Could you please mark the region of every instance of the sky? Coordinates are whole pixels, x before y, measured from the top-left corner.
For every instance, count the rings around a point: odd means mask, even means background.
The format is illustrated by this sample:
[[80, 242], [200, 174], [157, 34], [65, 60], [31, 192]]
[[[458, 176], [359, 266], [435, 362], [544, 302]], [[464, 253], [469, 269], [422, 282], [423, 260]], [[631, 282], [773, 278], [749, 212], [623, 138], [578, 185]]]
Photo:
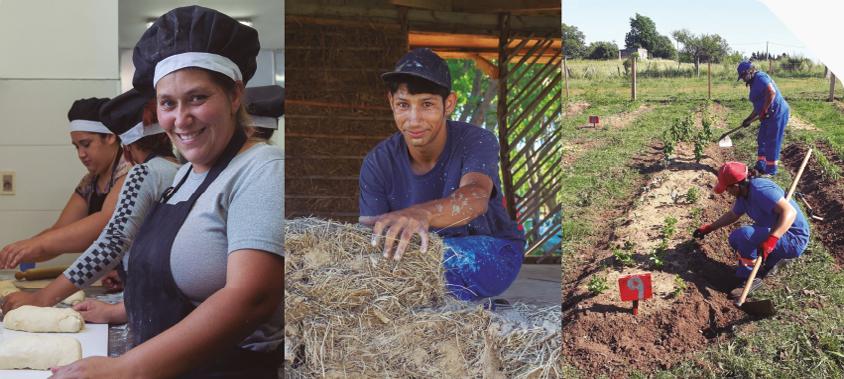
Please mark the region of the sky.
[[624, 48], [625, 34], [630, 30], [629, 21], [637, 13], [651, 18], [655, 22], [658, 33], [670, 37], [673, 31], [685, 28], [696, 34], [718, 34], [729, 43], [730, 48], [748, 57], [752, 51], [764, 51], [768, 40], [770, 54], [786, 53], [790, 55], [801, 55], [817, 61], [817, 55], [811, 51], [763, 4], [754, 0], [708, 0], [704, 1], [676, 0], [563, 0], [562, 11], [562, 19], [565, 24], [576, 26], [585, 36], [586, 44], [597, 41], [615, 41], [619, 48]]

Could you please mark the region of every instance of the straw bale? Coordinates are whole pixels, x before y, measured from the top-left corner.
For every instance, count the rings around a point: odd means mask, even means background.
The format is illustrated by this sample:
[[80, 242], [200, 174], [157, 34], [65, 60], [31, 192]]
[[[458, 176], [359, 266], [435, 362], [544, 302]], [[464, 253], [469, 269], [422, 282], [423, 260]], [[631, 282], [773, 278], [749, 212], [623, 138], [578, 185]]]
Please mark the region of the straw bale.
[[286, 228], [285, 349], [285, 376], [291, 378], [325, 377], [330, 378], [451, 378], [455, 377], [500, 378], [561, 378], [561, 359], [560, 306], [539, 308], [518, 303], [510, 310], [491, 312], [476, 304], [460, 302], [445, 295], [441, 267], [442, 243], [434, 234], [427, 254], [421, 254], [415, 245], [399, 264], [383, 260], [379, 252], [370, 245], [371, 232], [361, 227], [309, 218], [287, 221]]

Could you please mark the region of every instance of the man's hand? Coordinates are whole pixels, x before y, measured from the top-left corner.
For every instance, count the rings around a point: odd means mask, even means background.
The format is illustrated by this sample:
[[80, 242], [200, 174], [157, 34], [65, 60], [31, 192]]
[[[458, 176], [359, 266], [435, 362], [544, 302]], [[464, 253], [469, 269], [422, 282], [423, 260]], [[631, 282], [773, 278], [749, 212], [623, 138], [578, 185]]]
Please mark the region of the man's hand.
[[705, 235], [710, 234], [713, 230], [710, 224], [706, 224], [696, 229], [693, 233], [693, 237], [699, 239], [703, 239]]
[[[405, 209], [388, 213], [372, 218], [361, 218], [361, 222], [368, 223], [374, 222], [372, 245], [377, 246], [382, 236], [384, 240], [384, 246], [383, 253], [385, 258], [399, 261], [406, 250], [414, 234], [419, 234], [421, 238], [421, 246], [420, 251], [426, 252], [428, 244], [428, 232], [431, 214], [426, 210], [419, 207], [410, 207]], [[396, 241], [398, 241], [395, 251], [392, 251]]]
[[759, 251], [763, 258], [763, 262], [766, 261], [771, 252], [774, 250], [779, 239], [780, 238], [773, 235], [769, 235], [763, 243], [759, 247]]
[[31, 292], [17, 291], [6, 296], [5, 301], [2, 306], [3, 315], [4, 314], [21, 306], [26, 305], [30, 305], [42, 307], [53, 306], [49, 302], [45, 301], [38, 296], [39, 292]]
[[4, 247], [0, 252], [0, 269], [13, 269], [18, 266], [21, 262], [36, 262], [44, 260], [44, 256], [45, 250], [37, 238], [33, 238], [15, 242]]

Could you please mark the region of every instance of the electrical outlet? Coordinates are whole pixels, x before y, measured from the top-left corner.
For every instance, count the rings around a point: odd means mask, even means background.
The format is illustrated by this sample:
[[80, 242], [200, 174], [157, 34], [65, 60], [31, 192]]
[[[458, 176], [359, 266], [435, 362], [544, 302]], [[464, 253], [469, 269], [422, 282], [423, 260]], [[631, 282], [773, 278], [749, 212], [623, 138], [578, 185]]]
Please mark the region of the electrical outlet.
[[0, 195], [15, 195], [15, 172], [9, 171], [2, 171], [0, 174]]

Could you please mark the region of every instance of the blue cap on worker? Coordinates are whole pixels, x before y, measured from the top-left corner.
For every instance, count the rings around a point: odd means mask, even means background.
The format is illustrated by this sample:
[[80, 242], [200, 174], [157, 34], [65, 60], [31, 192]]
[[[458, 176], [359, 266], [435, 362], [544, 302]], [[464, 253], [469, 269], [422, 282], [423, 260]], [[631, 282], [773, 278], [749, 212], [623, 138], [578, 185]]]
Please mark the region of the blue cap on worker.
[[394, 71], [381, 74], [381, 79], [387, 81], [400, 76], [415, 76], [432, 82], [451, 91], [451, 77], [447, 63], [429, 48], [415, 48], [403, 56], [396, 65]]
[[737, 80], [740, 80], [745, 72], [750, 69], [751, 69], [753, 65], [751, 61], [747, 60], [742, 60], [738, 65], [737, 70], [738, 76]]

